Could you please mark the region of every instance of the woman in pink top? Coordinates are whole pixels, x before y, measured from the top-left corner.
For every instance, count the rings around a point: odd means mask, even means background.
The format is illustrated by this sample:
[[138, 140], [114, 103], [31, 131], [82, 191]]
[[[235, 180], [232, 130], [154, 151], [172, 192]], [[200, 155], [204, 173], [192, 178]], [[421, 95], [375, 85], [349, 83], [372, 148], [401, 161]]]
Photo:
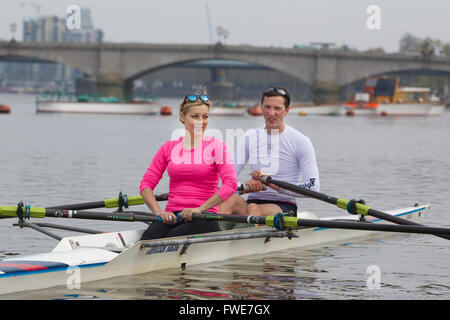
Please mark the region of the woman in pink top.
[[[225, 143], [216, 139], [203, 135], [208, 123], [209, 108], [212, 104], [206, 94], [196, 95], [192, 94], [186, 96], [180, 106], [179, 117], [185, 128], [185, 135], [177, 140], [168, 141], [162, 145], [155, 155], [140, 184], [140, 192], [145, 202], [151, 211], [161, 218], [162, 222], [153, 222], [142, 236], [141, 240], [153, 239], [183, 235], [219, 231], [218, 223], [201, 220], [192, 220], [192, 214], [198, 214], [206, 211], [218, 213], [218, 205], [229, 198], [237, 190], [237, 177], [232, 158], [228, 152]], [[153, 191], [166, 169], [170, 178], [168, 203], [163, 211], [155, 198]], [[177, 222], [177, 214], [181, 215], [182, 223]], [[222, 181], [222, 185], [218, 189], [219, 177]]]

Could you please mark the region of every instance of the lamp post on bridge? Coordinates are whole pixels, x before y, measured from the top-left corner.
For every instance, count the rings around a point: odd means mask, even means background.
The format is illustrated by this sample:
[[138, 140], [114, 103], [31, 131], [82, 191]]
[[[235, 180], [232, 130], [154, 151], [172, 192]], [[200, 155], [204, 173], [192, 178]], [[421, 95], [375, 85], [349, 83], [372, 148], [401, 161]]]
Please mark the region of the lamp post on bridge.
[[17, 24], [14, 22], [10, 24], [9, 27], [12, 34], [12, 40], [16, 41], [15, 40], [15, 33], [17, 30]]

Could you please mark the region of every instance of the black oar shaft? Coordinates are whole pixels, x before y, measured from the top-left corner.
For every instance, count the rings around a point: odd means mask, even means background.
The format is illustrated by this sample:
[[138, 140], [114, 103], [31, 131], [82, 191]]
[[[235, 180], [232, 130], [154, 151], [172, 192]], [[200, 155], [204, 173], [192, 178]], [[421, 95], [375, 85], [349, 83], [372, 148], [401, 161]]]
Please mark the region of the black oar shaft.
[[[308, 197], [314, 198], [328, 203], [339, 206], [339, 198], [334, 197], [312, 190], [306, 188], [282, 181], [273, 179], [269, 176], [260, 179], [266, 183], [272, 183], [284, 189], [304, 195]], [[367, 210], [365, 214], [388, 221], [394, 223], [401, 225], [406, 225], [423, 226], [423, 225], [413, 221], [404, 219], [399, 217], [382, 212], [365, 206]], [[450, 240], [450, 236], [440, 235], [436, 235], [445, 239]]]
[[83, 203], [71, 204], [55, 206], [48, 207], [45, 209], [57, 209], [74, 210], [93, 209], [106, 207], [105, 206], [105, 202], [103, 201], [97, 201], [93, 202], [89, 202]]
[[298, 219], [298, 226], [320, 227], [325, 228], [350, 229], [355, 230], [378, 231], [391, 232], [412, 233], [421, 234], [444, 235], [450, 235], [450, 229], [447, 228], [431, 227], [422, 226], [404, 225], [376, 224], [377, 223], [364, 222], [354, 221], [356, 222], [334, 221], [313, 220], [307, 219]]
[[368, 210], [368, 214], [374, 217], [375, 217], [388, 221], [398, 224], [405, 225], [413, 225], [422, 226], [422, 224], [420, 224], [414, 221], [408, 220], [392, 215], [382, 212], [371, 208]]
[[[371, 222], [349, 221], [336, 221], [312, 219], [306, 219], [294, 217], [284, 217], [285, 221], [289, 221], [290, 225], [294, 224], [299, 227], [311, 227], [328, 228], [347, 229], [373, 231], [394, 232], [423, 234], [444, 235], [450, 235], [450, 228], [444, 228], [432, 227], [413, 225], [376, 224]], [[269, 217], [261, 216], [243, 216], [233, 215], [211, 214], [193, 214], [192, 219], [197, 220], [199, 219], [211, 221], [229, 221], [242, 223], [261, 224], [266, 224], [266, 219]], [[136, 216], [145, 217], [145, 212], [134, 212]]]
[[[401, 225], [421, 226], [425, 226], [421, 224], [414, 221], [403, 219], [396, 216], [390, 215], [380, 211], [372, 209], [369, 209], [368, 212], [369, 215], [394, 223]], [[450, 235], [448, 236], [440, 234], [434, 234], [437, 236], [444, 239], [449, 240], [450, 240]]]
[[[74, 210], [79, 210], [94, 209], [108, 207], [115, 207], [119, 205], [120, 201], [120, 197], [118, 198], [106, 199], [106, 200], [90, 202], [70, 204], [61, 205], [46, 207], [46, 209], [53, 209]], [[164, 194], [158, 194], [154, 196], [157, 201], [168, 201], [168, 192]], [[135, 202], [130, 205], [139, 204], [145, 204], [141, 196], [132, 196]], [[242, 185], [236, 190], [243, 192], [247, 190], [246, 186]], [[137, 201], [136, 198], [140, 198]]]
[[81, 210], [83, 211], [72, 210], [50, 209], [45, 208], [45, 217], [68, 218], [90, 219], [97, 220], [125, 221], [143, 221], [141, 222], [150, 221], [157, 221], [158, 217], [156, 216], [147, 215], [130, 213], [126, 212], [120, 213], [121, 212], [116, 213], [89, 211]]
[[301, 187], [293, 184], [278, 180], [272, 179], [271, 177], [267, 177], [266, 181], [268, 182], [266, 183], [272, 183], [284, 189], [307, 196], [308, 197], [314, 198], [332, 204], [337, 205], [338, 200], [339, 199], [316, 191]]
[[[58, 209], [73, 210], [77, 210], [94, 209], [107, 207], [110, 206], [106, 203], [109, 202], [117, 202], [117, 205], [110, 205], [111, 207], [116, 206], [118, 206], [119, 198], [112, 198], [114, 199], [110, 199], [99, 201], [81, 203], [71, 204], [47, 207], [47, 209]], [[159, 195], [155, 195], [156, 200], [159, 201], [167, 201], [168, 199], [168, 194], [157, 194]], [[141, 201], [137, 201], [137, 204], [143, 204], [143, 200]], [[133, 200], [135, 198], [139, 198], [141, 197], [135, 196], [133, 196]]]

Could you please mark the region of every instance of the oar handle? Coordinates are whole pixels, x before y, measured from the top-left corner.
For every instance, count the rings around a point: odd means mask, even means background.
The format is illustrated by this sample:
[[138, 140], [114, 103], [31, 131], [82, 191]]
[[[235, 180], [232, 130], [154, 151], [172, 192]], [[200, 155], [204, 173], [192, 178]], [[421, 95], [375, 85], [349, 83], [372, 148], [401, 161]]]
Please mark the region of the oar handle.
[[260, 180], [265, 184], [271, 183], [272, 178], [270, 177], [272, 176], [261, 176]]
[[251, 192], [251, 191], [250, 187], [244, 184], [241, 184], [237, 189], [238, 192], [242, 194], [242, 193], [246, 193]]

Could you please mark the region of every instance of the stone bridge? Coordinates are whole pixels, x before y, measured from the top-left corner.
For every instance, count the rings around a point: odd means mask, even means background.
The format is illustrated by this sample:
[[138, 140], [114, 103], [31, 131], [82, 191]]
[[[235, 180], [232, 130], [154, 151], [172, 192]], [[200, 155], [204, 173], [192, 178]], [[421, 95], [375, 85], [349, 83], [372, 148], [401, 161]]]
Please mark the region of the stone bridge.
[[11, 41], [0, 43], [0, 60], [48, 61], [68, 65], [81, 71], [96, 82], [100, 93], [122, 96], [131, 90], [133, 80], [151, 72], [167, 67], [200, 60], [215, 59], [237, 60], [283, 72], [312, 86], [316, 102], [335, 100], [341, 87], [370, 76], [398, 72], [419, 71], [450, 74], [450, 59], [445, 57], [427, 57], [398, 54], [389, 54], [350, 52], [345, 52], [334, 50], [319, 50], [272, 48], [241, 45], [223, 45], [219, 43], [214, 45], [162, 44], [120, 43], [36, 43]]

